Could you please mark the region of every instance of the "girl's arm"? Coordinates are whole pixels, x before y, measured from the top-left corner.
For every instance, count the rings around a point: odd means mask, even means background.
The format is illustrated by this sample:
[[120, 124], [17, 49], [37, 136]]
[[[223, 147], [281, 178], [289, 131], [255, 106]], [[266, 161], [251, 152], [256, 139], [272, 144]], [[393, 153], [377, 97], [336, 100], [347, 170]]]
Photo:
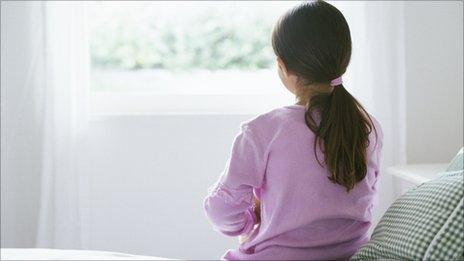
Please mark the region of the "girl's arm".
[[261, 187], [264, 176], [266, 161], [267, 157], [261, 144], [258, 140], [257, 136], [247, 125], [243, 125], [240, 133], [236, 136], [228, 163], [218, 182], [212, 187], [210, 192], [204, 202], [205, 211], [208, 217], [215, 228], [226, 235], [236, 236], [248, 234], [259, 221], [253, 201], [254, 196], [253, 189]]

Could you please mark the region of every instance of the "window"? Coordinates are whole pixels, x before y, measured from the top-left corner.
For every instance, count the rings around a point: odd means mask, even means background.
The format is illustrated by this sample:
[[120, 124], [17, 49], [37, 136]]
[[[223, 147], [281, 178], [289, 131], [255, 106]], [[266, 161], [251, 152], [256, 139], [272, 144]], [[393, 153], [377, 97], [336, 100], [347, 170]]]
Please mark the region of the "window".
[[91, 78], [92, 110], [96, 113], [255, 113], [291, 102], [291, 95], [286, 92], [279, 81], [275, 67], [275, 58], [270, 43], [270, 37], [272, 29], [279, 16], [296, 2], [178, 2], [112, 2], [102, 1], [89, 4]]

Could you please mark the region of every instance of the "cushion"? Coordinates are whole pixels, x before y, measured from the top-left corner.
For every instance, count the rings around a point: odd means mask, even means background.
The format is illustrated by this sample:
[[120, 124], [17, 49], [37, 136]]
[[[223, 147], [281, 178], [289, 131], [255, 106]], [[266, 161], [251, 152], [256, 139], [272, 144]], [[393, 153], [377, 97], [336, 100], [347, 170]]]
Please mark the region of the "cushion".
[[462, 198], [458, 206], [450, 216], [443, 226], [434, 238], [428, 247], [427, 251], [424, 255], [424, 259], [429, 260], [452, 260], [460, 258], [460, 259], [464, 260], [464, 223], [463, 219], [464, 215], [464, 203]]
[[404, 194], [390, 206], [374, 230], [370, 241], [353, 256], [352, 260], [389, 259], [402, 260], [420, 259], [441, 260], [454, 260], [462, 258], [464, 250], [462, 237], [464, 233], [463, 222], [463, 169], [455, 171], [449, 171], [441, 174], [438, 178], [420, 185]]
[[463, 170], [464, 166], [464, 148], [461, 148], [461, 149], [455, 157], [448, 166], [447, 171], [452, 171]]

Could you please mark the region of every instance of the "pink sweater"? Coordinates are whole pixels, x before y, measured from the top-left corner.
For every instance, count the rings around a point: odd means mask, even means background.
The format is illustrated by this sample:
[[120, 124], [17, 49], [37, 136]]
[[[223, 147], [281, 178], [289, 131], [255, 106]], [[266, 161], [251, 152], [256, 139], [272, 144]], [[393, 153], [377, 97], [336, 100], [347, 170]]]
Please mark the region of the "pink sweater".
[[[222, 258], [230, 260], [282, 260], [301, 259], [305, 260], [338, 259], [345, 259], [354, 254], [359, 247], [369, 240], [368, 230], [371, 224], [372, 213], [379, 171], [379, 161], [383, 135], [379, 123], [373, 118], [378, 137], [373, 132], [370, 137], [371, 141], [368, 150], [368, 168], [366, 178], [357, 184], [353, 190], [347, 193], [345, 188], [328, 180], [328, 171], [317, 163], [313, 149], [315, 136], [306, 125], [304, 119], [304, 106], [292, 105], [271, 111], [243, 124], [240, 133], [236, 136], [228, 163], [218, 182], [213, 186], [204, 202], [206, 213], [215, 229], [229, 236], [250, 235], [249, 239], [237, 249], [227, 251]], [[253, 193], [261, 200], [261, 222], [258, 226], [252, 207]], [[322, 152], [318, 150], [319, 159], [324, 159]]]

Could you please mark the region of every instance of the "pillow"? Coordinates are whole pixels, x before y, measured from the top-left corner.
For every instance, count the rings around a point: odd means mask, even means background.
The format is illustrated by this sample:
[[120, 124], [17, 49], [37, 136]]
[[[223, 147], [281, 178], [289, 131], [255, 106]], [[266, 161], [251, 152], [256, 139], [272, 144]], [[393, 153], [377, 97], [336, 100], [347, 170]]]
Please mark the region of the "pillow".
[[464, 224], [463, 220], [464, 214], [464, 203], [462, 198], [458, 206], [453, 212], [440, 230], [434, 238], [428, 247], [424, 255], [424, 259], [429, 260], [451, 260], [458, 259], [464, 260]]
[[452, 171], [463, 170], [464, 160], [464, 148], [461, 148], [461, 149], [455, 157], [448, 166], [447, 171]]
[[369, 260], [378, 259], [413, 260], [423, 259], [440, 260], [454, 260], [463, 258], [464, 249], [462, 236], [464, 232], [463, 224], [464, 220], [463, 213], [463, 170], [446, 172], [434, 180], [422, 184], [404, 194], [390, 206], [374, 230], [370, 241], [353, 256], [351, 260]]

